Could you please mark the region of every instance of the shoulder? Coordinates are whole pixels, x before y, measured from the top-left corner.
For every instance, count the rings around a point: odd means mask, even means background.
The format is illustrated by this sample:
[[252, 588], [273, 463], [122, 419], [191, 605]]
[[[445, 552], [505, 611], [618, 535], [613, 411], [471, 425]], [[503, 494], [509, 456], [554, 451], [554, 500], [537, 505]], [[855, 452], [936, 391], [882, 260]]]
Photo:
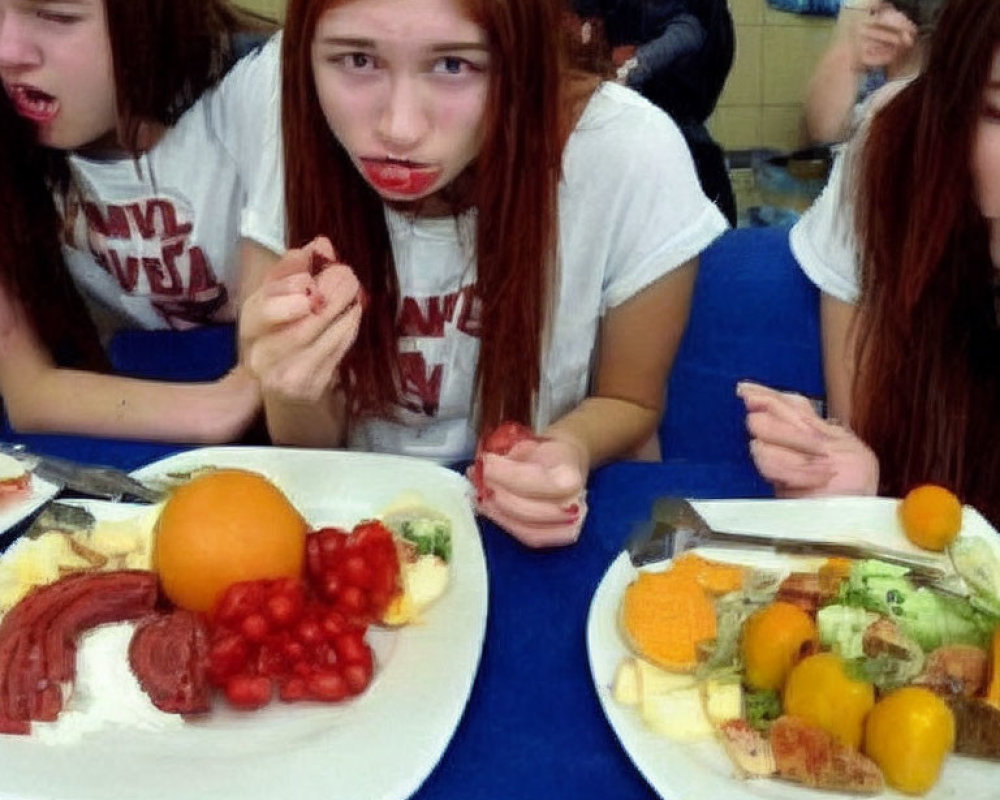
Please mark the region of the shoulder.
[[641, 169], [644, 162], [677, 159], [690, 159], [687, 147], [677, 126], [667, 114], [634, 91], [614, 83], [604, 82], [595, 90], [568, 140], [566, 150], [568, 172], [576, 160], [592, 168], [595, 159], [613, 169]]

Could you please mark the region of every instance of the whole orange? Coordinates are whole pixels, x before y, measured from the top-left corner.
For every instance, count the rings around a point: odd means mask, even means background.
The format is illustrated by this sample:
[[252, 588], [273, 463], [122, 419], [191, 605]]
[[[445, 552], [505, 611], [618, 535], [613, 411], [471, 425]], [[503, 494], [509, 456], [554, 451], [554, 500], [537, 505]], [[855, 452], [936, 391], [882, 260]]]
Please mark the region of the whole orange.
[[784, 684], [788, 673], [799, 659], [818, 649], [818, 632], [813, 618], [799, 607], [785, 601], [775, 601], [753, 613], [744, 624], [741, 635], [741, 652], [744, 662], [746, 683], [755, 690], [780, 690]]
[[167, 500], [156, 524], [153, 561], [165, 594], [176, 605], [192, 611], [210, 611], [218, 598], [229, 585], [241, 581], [299, 575], [303, 562], [307, 524], [281, 490], [259, 473], [238, 469], [219, 469], [198, 476], [174, 490]]
[[912, 489], [901, 502], [899, 508], [899, 517], [904, 533], [912, 543], [922, 548], [934, 551], [944, 550], [956, 537], [961, 529], [962, 519], [962, 504], [953, 493], [941, 486], [930, 484], [925, 484]]

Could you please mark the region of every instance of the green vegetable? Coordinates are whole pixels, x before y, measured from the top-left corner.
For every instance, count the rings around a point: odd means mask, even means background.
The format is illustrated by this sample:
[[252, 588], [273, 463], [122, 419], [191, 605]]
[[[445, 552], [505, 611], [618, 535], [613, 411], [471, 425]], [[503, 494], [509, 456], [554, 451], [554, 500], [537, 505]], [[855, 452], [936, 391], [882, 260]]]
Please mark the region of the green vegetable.
[[745, 711], [745, 717], [748, 724], [759, 730], [766, 730], [772, 721], [781, 716], [783, 710], [780, 696], [776, 690], [762, 690], [758, 691], [747, 692], [744, 697]]
[[856, 563], [852, 568], [848, 579], [841, 584], [838, 600], [839, 604], [863, 609], [884, 615], [896, 623], [904, 634], [917, 642], [926, 653], [946, 644], [968, 644], [984, 648], [993, 630], [1000, 621], [996, 615], [986, 613], [964, 600], [935, 593], [926, 587], [916, 588], [904, 577], [907, 569], [877, 561], [869, 560]]
[[416, 545], [418, 555], [436, 555], [446, 562], [450, 562], [452, 554], [452, 547], [450, 523], [446, 520], [435, 518], [422, 518], [403, 521], [400, 527], [400, 536]]
[[826, 649], [832, 650], [846, 660], [858, 658], [864, 656], [862, 644], [864, 633], [870, 624], [878, 619], [879, 615], [861, 607], [833, 604], [820, 609], [817, 613], [816, 620], [821, 645]]
[[985, 613], [1000, 617], [1000, 561], [995, 554], [994, 548], [981, 538], [969, 536], [961, 536], [949, 547], [949, 554], [956, 571], [965, 582], [971, 592], [970, 602]]

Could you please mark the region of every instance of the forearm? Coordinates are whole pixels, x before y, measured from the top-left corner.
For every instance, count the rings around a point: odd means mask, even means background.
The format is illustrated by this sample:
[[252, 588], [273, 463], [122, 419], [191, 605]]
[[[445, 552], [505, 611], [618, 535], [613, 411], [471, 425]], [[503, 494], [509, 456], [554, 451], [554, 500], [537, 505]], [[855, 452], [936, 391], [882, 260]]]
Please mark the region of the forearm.
[[8, 379], [3, 387], [3, 397], [11, 424], [16, 430], [24, 432], [47, 432], [119, 438], [198, 443], [215, 443], [231, 441], [238, 437], [248, 423], [247, 414], [241, 410], [245, 405], [224, 381], [209, 383], [167, 383], [51, 367], [45, 367], [22, 376], [13, 386]]
[[264, 400], [265, 415], [268, 433], [274, 444], [308, 447], [334, 448], [343, 446], [346, 435], [346, 419], [344, 393], [338, 389], [324, 396], [316, 403], [296, 402], [265, 393]]
[[634, 402], [610, 397], [592, 396], [585, 399], [579, 406], [552, 424], [544, 433], [571, 441], [578, 446], [585, 461], [584, 468], [585, 473], [612, 460], [628, 457], [645, 443], [656, 433], [662, 409], [645, 407]]
[[822, 143], [842, 140], [848, 133], [862, 73], [857, 69], [851, 42], [841, 39], [833, 44], [819, 63], [808, 86], [805, 104], [805, 120], [808, 133], [812, 141]]
[[667, 68], [678, 59], [690, 53], [696, 52], [703, 44], [705, 37], [705, 30], [695, 16], [688, 14], [681, 14], [671, 20], [661, 35], [637, 48], [636, 53], [638, 64], [629, 77], [629, 84], [637, 86], [654, 77], [658, 72]]

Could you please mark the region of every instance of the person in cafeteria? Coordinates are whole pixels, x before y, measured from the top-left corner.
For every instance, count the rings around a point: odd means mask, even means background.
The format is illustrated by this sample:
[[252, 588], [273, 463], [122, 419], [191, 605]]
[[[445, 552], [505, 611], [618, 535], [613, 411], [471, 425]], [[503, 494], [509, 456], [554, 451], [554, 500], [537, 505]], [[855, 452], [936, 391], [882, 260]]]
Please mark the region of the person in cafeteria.
[[919, 70], [930, 31], [942, 0], [852, 0], [842, 4], [831, 42], [817, 65], [807, 88], [804, 117], [809, 138], [816, 144], [840, 143], [848, 137], [856, 125], [863, 101], [884, 83], [911, 77]]
[[736, 204], [723, 150], [709, 133], [706, 124], [726, 83], [735, 55], [735, 33], [728, 3], [724, 0], [573, 0], [572, 7], [580, 22], [577, 38], [588, 38], [591, 52], [603, 45], [610, 49], [610, 61], [617, 81], [635, 90], [668, 113], [679, 127], [692, 154], [702, 189], [717, 205], [732, 225], [736, 224]]
[[481, 442], [508, 420], [531, 426], [541, 436], [508, 441], [484, 458], [479, 509], [529, 546], [558, 545], [576, 540], [585, 511], [583, 491], [590, 470], [608, 460], [630, 456], [655, 437], [662, 410], [664, 384], [686, 323], [699, 253], [727, 227], [724, 218], [702, 192], [682, 136], [668, 115], [632, 91], [567, 68], [561, 57], [558, 0], [408, 0], [292, 0], [288, 6], [283, 55], [283, 122], [289, 250], [243, 307], [240, 321], [243, 358], [261, 382], [269, 431], [276, 442], [400, 453], [450, 462], [471, 458]]
[[[260, 390], [250, 372], [238, 367], [214, 382], [184, 384], [139, 380], [61, 365], [63, 355], [53, 350], [42, 273], [54, 279], [67, 269], [77, 289], [71, 314], [77, 318], [85, 300], [104, 342], [117, 328], [184, 328], [234, 320], [239, 291], [238, 247], [250, 177], [264, 147], [258, 107], [279, 102], [258, 92], [259, 73], [277, 71], [278, 41], [234, 65], [240, 38], [271, 27], [235, 11], [225, 0], [83, 0], [65, 4], [33, 0], [0, 0], [0, 68], [7, 119], [14, 112], [30, 126], [29, 135], [6, 121], [0, 180], [11, 199], [4, 211], [20, 223], [4, 225], [0, 247], [0, 390], [11, 427], [21, 432], [53, 432], [193, 442], [229, 441], [237, 438], [260, 415]], [[49, 226], [49, 211], [36, 197], [41, 184], [51, 189], [59, 212], [59, 226]], [[23, 239], [28, 229], [52, 238]]]
[[820, 418], [804, 398], [749, 384], [737, 388], [747, 405], [752, 457], [763, 475], [786, 495], [881, 493], [900, 496], [922, 482], [941, 483], [1000, 526], [1000, 291], [1000, 5], [992, 0], [948, 0], [931, 40], [925, 69], [880, 109], [847, 152], [825, 192], [792, 230], [791, 244], [801, 267], [820, 289], [824, 366], [830, 412], [837, 421]]

